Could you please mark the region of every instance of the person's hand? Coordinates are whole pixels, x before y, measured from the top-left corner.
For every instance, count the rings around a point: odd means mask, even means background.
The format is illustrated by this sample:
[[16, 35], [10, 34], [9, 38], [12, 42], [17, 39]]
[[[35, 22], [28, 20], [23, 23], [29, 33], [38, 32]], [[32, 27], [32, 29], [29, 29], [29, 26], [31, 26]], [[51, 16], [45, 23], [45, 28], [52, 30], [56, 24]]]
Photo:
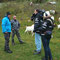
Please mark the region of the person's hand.
[[5, 32], [6, 35], [8, 32]]
[[14, 30], [13, 28], [12, 30]]

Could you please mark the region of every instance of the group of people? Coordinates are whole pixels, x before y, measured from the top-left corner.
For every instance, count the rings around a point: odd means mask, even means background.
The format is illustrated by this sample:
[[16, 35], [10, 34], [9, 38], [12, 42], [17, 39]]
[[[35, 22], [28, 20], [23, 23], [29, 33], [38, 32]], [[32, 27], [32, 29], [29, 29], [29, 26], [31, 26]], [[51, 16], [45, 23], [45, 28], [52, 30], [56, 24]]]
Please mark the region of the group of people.
[[2, 31], [4, 35], [5, 41], [4, 51], [8, 53], [12, 53], [12, 52], [9, 47], [9, 42], [11, 31], [12, 29], [12, 45], [15, 45], [14, 38], [15, 34], [16, 35], [21, 45], [22, 44], [24, 43], [21, 39], [19, 31], [20, 25], [20, 24], [16, 18], [16, 15], [15, 17], [14, 15], [12, 20], [10, 20], [11, 14], [10, 12], [7, 12], [6, 15], [2, 20]]
[[42, 39], [43, 48], [44, 46], [45, 57], [42, 58], [42, 60], [52, 60], [52, 56], [51, 51], [49, 45], [51, 39], [52, 31], [54, 27], [54, 20], [51, 18], [52, 16], [48, 14], [43, 10], [36, 9], [35, 11], [34, 9], [34, 13], [31, 17], [31, 20], [34, 21], [34, 31], [33, 31], [35, 34], [35, 38], [36, 50], [33, 51], [35, 51], [34, 54], [40, 54], [41, 52], [41, 41]]
[[[41, 39], [43, 44], [45, 55], [46, 56], [41, 59], [43, 60], [52, 60], [52, 56], [51, 51], [49, 45], [52, 33], [52, 31], [54, 27], [53, 23], [54, 25], [53, 20], [51, 17], [51, 15], [46, 14], [44, 10], [40, 11], [39, 9], [35, 9], [34, 12], [35, 13], [31, 16], [31, 20], [34, 21], [34, 31], [33, 31], [35, 34], [35, 40], [36, 48], [38, 49], [34, 50], [34, 52], [35, 50], [34, 55], [36, 54], [40, 54], [41, 52]], [[2, 20], [2, 31], [4, 35], [5, 41], [4, 51], [9, 52], [7, 53], [12, 53], [12, 52], [9, 47], [9, 42], [11, 31], [12, 29], [12, 45], [15, 45], [14, 39], [15, 33], [20, 43], [23, 44], [24, 43], [21, 39], [19, 31], [20, 26], [20, 22], [19, 24], [18, 20], [16, 20], [16, 16], [13, 16], [13, 20], [10, 20], [11, 14], [10, 12], [7, 12], [6, 15]], [[43, 16], [43, 13], [45, 13], [45, 16]]]

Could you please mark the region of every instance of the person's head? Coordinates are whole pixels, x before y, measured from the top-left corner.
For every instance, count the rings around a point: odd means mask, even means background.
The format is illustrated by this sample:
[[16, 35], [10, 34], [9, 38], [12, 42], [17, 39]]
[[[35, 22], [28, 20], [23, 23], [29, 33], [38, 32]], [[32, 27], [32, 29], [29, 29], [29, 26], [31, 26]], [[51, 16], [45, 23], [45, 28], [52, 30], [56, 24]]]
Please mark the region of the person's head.
[[12, 13], [8, 12], [6, 13], [9, 18], [11, 17], [11, 14]]
[[13, 19], [16, 20], [16, 16], [13, 16]]
[[39, 9], [35, 9], [34, 12], [36, 15], [39, 11]]

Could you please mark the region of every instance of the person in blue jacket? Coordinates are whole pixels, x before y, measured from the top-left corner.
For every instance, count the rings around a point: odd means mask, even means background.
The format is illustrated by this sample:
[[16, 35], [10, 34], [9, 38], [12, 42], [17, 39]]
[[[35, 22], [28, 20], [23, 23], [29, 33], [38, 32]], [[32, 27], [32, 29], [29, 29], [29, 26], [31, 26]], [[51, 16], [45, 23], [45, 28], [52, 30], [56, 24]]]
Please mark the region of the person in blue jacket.
[[6, 51], [8, 53], [12, 53], [12, 52], [9, 47], [9, 41], [11, 30], [11, 24], [10, 20], [11, 14], [10, 12], [7, 12], [6, 15], [2, 20], [2, 31], [4, 35], [5, 41], [4, 51]]

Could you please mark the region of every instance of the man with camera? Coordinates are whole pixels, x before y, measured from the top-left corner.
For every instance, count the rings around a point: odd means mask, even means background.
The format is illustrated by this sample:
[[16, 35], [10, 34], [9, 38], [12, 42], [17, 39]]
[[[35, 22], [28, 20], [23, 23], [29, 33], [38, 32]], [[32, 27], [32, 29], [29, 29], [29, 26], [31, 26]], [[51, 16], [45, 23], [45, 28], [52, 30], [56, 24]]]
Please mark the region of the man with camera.
[[33, 16], [32, 14], [31, 20], [34, 20], [34, 31], [32, 32], [35, 32], [35, 41], [36, 47], [37, 49], [33, 51], [35, 51], [34, 55], [42, 53], [41, 52], [41, 40], [40, 31], [37, 30], [41, 25], [43, 21], [43, 16], [42, 11], [38, 10], [40, 9], [35, 9]]

